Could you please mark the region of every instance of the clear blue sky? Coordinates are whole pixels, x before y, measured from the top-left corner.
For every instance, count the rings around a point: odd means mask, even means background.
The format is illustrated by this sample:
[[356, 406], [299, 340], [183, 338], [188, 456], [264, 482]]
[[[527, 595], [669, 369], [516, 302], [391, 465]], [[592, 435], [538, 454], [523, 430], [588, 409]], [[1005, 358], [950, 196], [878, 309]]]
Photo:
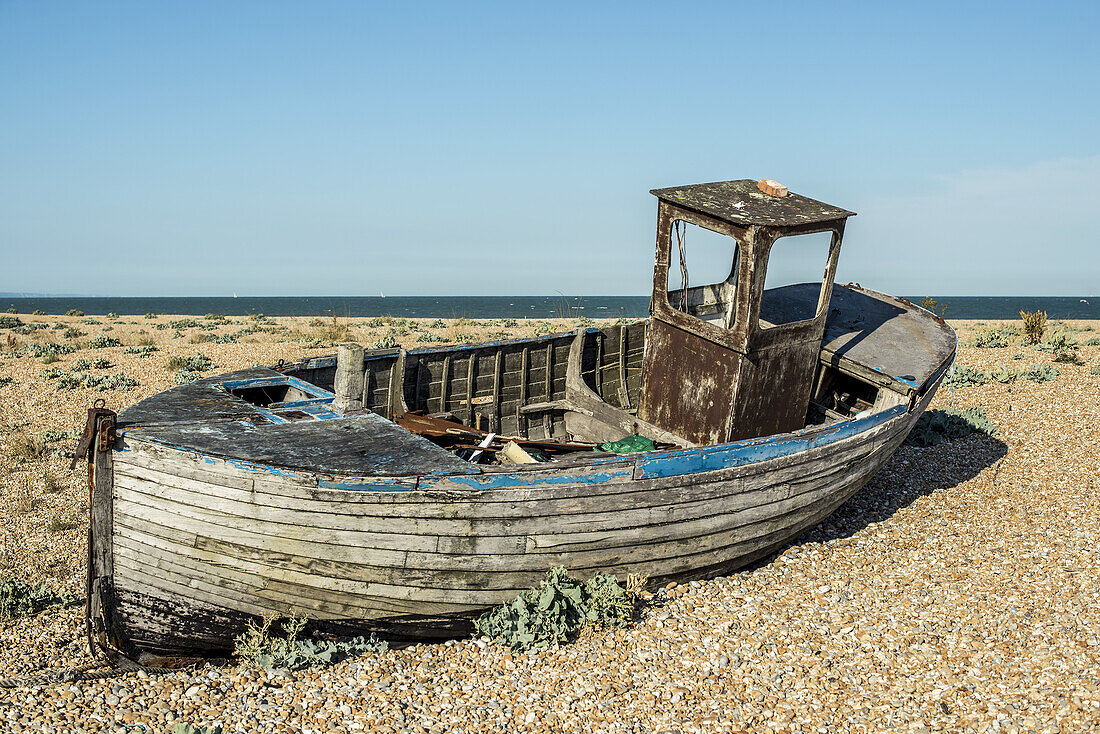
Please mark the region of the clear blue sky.
[[735, 178], [774, 178], [795, 191], [860, 212], [849, 224], [839, 279], [905, 294], [1100, 295], [1100, 3], [969, 3], [590, 3], [416, 4], [347, 2], [0, 2], [0, 291], [125, 295], [514, 294], [646, 294], [651, 280], [655, 203], [649, 188]]

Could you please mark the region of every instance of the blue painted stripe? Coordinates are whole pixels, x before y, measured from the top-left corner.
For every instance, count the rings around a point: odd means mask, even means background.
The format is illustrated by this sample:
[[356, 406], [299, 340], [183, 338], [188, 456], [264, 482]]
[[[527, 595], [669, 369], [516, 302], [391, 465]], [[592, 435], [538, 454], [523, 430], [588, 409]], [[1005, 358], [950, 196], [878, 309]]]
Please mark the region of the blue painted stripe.
[[417, 488], [415, 483], [409, 484], [404, 484], [396, 482], [387, 482], [383, 479], [380, 479], [375, 482], [369, 483], [342, 482], [330, 480], [318, 480], [318, 487], [322, 488], [357, 491], [370, 491], [403, 492], [413, 491]]
[[[461, 475], [449, 475], [442, 478], [445, 482], [463, 485], [477, 490], [494, 489], [518, 489], [578, 484], [600, 484], [616, 480], [633, 479], [633, 465], [620, 468], [586, 474], [563, 474], [554, 470], [483, 474]], [[433, 485], [422, 483], [422, 489], [431, 489]]]
[[713, 447], [679, 450], [659, 456], [642, 456], [637, 463], [639, 479], [680, 476], [741, 466], [790, 455], [838, 442], [872, 429], [891, 419], [907, 412], [906, 406], [900, 405], [862, 419], [827, 426], [813, 431], [804, 436], [783, 436], [749, 440]]
[[331, 404], [334, 398], [325, 397], [316, 398], [293, 401], [289, 401], [281, 403], [273, 404], [279, 409], [298, 409], [315, 405], [324, 405]]
[[223, 388], [227, 391], [250, 387], [268, 387], [286, 385], [294, 387], [311, 396], [315, 399], [335, 399], [335, 394], [317, 386], [295, 377], [288, 375], [266, 377], [241, 380], [231, 380], [221, 383]]

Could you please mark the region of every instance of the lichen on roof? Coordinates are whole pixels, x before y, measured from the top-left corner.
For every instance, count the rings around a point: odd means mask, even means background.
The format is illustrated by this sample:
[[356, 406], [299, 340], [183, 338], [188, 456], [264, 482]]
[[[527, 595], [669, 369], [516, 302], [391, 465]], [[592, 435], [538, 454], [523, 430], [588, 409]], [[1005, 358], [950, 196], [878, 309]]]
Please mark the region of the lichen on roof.
[[790, 192], [786, 197], [771, 196], [760, 191], [755, 180], [748, 179], [707, 183], [651, 190], [652, 194], [662, 200], [681, 207], [742, 226], [763, 226], [782, 227], [827, 222], [848, 218], [856, 213]]

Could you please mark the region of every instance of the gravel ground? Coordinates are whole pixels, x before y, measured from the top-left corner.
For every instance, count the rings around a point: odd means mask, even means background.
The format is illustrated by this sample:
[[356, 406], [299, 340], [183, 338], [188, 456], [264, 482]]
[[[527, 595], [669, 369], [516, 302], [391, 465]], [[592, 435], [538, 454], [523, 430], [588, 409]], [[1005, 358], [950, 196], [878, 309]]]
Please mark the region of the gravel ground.
[[[1000, 431], [930, 448], [904, 447], [859, 495], [776, 557], [733, 576], [660, 590], [636, 626], [626, 630], [589, 630], [569, 646], [516, 655], [482, 639], [418, 645], [302, 673], [259, 672], [239, 666], [211, 667], [165, 676], [126, 675], [108, 680], [0, 690], [0, 720], [8, 732], [170, 731], [174, 722], [224, 726], [226, 732], [489, 731], [876, 732], [883, 731], [1100, 732], [1100, 451], [1100, 346], [1083, 346], [1083, 365], [1060, 365], [1062, 376], [1046, 384], [1026, 381], [942, 390], [934, 406], [983, 407]], [[47, 366], [39, 359], [0, 352], [0, 421], [0, 548], [6, 573], [82, 594], [86, 501], [85, 476], [49, 451], [72, 448], [73, 441], [48, 443], [41, 458], [23, 448], [26, 437], [82, 428], [84, 409], [99, 397], [116, 410], [174, 384], [167, 358], [203, 352], [222, 371], [322, 352], [333, 325], [308, 319], [277, 319], [235, 343], [191, 343], [212, 334], [236, 333], [257, 322], [240, 319], [208, 329], [154, 327], [183, 317], [64, 318], [19, 316], [23, 322], [60, 323], [87, 333], [65, 340], [61, 328], [16, 336], [21, 345], [46, 339], [85, 343], [105, 328], [125, 345], [153, 342], [160, 350], [144, 357], [124, 353], [124, 347], [83, 348]], [[0, 677], [87, 663], [80, 609], [66, 609], [0, 623]], [[421, 321], [407, 334], [408, 325], [355, 320], [349, 337], [367, 344], [390, 335], [411, 346], [427, 332], [448, 340], [528, 333], [551, 325]], [[959, 363], [985, 369], [1050, 363], [1050, 356], [1014, 340], [1006, 349], [966, 347], [982, 324], [953, 322], [960, 333]], [[92, 374], [124, 373], [141, 384], [127, 390], [61, 389], [41, 371], [105, 356], [113, 366]], [[1080, 342], [1100, 333], [1100, 322], [1069, 322]]]

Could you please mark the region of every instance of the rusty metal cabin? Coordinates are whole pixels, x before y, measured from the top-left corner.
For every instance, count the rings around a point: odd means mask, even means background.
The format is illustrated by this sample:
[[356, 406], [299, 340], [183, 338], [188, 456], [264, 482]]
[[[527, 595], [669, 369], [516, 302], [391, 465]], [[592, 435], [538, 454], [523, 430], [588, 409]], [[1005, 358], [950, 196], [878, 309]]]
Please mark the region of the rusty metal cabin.
[[[846, 219], [855, 213], [792, 193], [779, 196], [763, 192], [756, 181], [746, 179], [653, 190], [659, 201], [651, 313], [643, 369], [639, 416], [665, 430], [702, 445], [775, 434], [800, 429], [806, 425], [814, 379], [817, 374], [827, 314]], [[768, 292], [763, 289], [770, 255], [785, 236], [829, 232], [832, 237], [811, 316], [791, 320], [788, 316], [806, 297], [807, 286]], [[668, 291], [668, 276], [677, 254], [682, 271], [687, 274], [682, 224], [693, 224], [734, 239], [736, 247], [728, 278], [723, 282]]]

